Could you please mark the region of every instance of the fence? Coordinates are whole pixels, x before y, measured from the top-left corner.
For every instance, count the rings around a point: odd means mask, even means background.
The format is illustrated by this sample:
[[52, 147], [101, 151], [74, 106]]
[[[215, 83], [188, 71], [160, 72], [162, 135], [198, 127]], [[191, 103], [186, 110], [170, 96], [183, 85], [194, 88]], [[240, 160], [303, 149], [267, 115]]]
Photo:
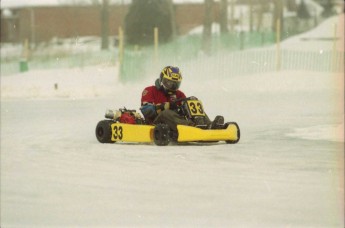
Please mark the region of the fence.
[[[277, 71], [277, 59], [279, 59], [279, 70], [300, 70], [324, 72], [333, 71], [340, 72], [344, 72], [344, 51], [334, 51], [336, 50], [319, 52], [305, 51], [279, 50], [279, 57], [274, 45], [275, 39], [275, 34], [271, 33], [255, 33], [245, 34], [238, 33], [225, 36], [215, 36], [212, 40], [212, 56], [205, 56], [200, 50], [202, 39], [200, 35], [194, 35], [186, 37], [181, 37], [175, 41], [169, 44], [159, 45], [158, 51], [155, 46], [142, 48], [133, 46], [129, 47], [127, 46], [124, 52], [120, 51], [122, 60], [120, 66], [120, 78], [123, 82], [140, 80], [145, 77], [156, 77], [163, 67], [167, 65], [174, 65], [179, 66], [185, 75], [192, 75], [199, 78], [208, 77], [224, 78], [236, 75], [241, 75]], [[118, 49], [112, 48], [107, 51], [86, 51], [74, 54], [70, 52], [52, 52], [51, 54], [44, 52], [44, 55], [36, 55], [29, 63], [29, 69], [46, 69], [69, 68], [78, 67], [82, 68], [89, 65], [114, 65], [118, 60], [117, 55]], [[19, 59], [7, 60], [2, 55], [1, 64], [1, 75], [11, 74], [19, 72]], [[252, 49], [255, 47], [269, 46], [259, 49]]]
[[[121, 51], [123, 58], [120, 65], [120, 76], [122, 81], [139, 80], [143, 77], [153, 75], [157, 75], [164, 66], [169, 65], [176, 65], [180, 67], [190, 75], [197, 75], [198, 78], [205, 77], [215, 77], [220, 78], [229, 77], [233, 75], [240, 75], [267, 72], [278, 70], [296, 70], [319, 71], [331, 71], [344, 72], [344, 51], [336, 51], [335, 46], [336, 42], [333, 40], [333, 50], [320, 52], [283, 50], [280, 47], [281, 35], [279, 19], [277, 22], [276, 33], [271, 31], [259, 32], [245, 32], [229, 33], [225, 35], [213, 35], [210, 49], [212, 53], [211, 57], [203, 55], [201, 51], [202, 39], [202, 35], [191, 35], [180, 38], [171, 43], [159, 46], [159, 50], [157, 50], [158, 42], [156, 38], [154, 47], [138, 48], [128, 47], [125, 51]], [[334, 40], [336, 40], [336, 32], [337, 28], [335, 24], [334, 31]], [[267, 48], [261, 48], [268, 45], [272, 46]]]
[[[34, 56], [28, 61], [28, 65], [29, 70], [42, 69], [50, 69], [73, 68], [77, 67], [82, 68], [91, 65], [113, 65], [116, 61], [116, 54], [113, 50], [111, 51], [94, 51], [81, 53], [69, 54], [47, 54], [40, 56]], [[16, 59], [7, 60], [1, 59], [1, 75], [6, 75], [15, 74], [20, 72], [20, 61], [17, 57]]]
[[125, 51], [124, 60], [121, 70], [121, 78], [123, 82], [135, 80], [148, 76], [150, 77], [157, 76], [161, 69], [167, 65], [175, 65], [180, 67], [186, 75], [192, 75], [198, 78], [212, 77], [215, 78], [223, 78], [230, 77], [234, 75], [242, 75], [277, 71], [277, 58], [280, 58], [279, 65], [279, 70], [300, 70], [322, 72], [328, 72], [332, 71], [339, 72], [344, 72], [344, 52], [340, 51], [322, 51], [324, 52], [305, 51], [279, 50], [279, 57], [276, 48], [253, 49], [243, 50], [219, 50], [211, 56], [205, 56], [196, 47], [198, 43], [196, 39], [195, 43], [189, 40], [185, 45], [177, 45], [173, 47], [168, 47], [164, 46], [159, 49], [158, 57], [155, 59], [154, 51], [150, 48], [139, 50]]
[[[202, 35], [189, 35], [191, 36], [181, 37], [173, 42], [167, 44], [159, 45], [159, 51], [156, 50], [157, 44], [154, 46], [141, 48], [134, 46], [127, 46], [123, 53], [123, 60], [121, 63], [121, 68], [120, 73], [122, 81], [137, 80], [146, 75], [157, 74], [164, 65], [174, 65], [183, 66], [191, 61], [200, 60], [202, 61], [203, 55], [200, 49], [202, 45]], [[226, 51], [235, 52], [239, 50], [243, 50], [249, 48], [268, 45], [274, 43], [275, 39], [274, 33], [270, 32], [263, 33], [229, 33], [228, 35], [218, 36], [213, 36], [211, 52], [215, 54]]]
[[[1, 44], [1, 75], [7, 75], [19, 73], [22, 69], [21, 64], [25, 61], [28, 66], [28, 70], [70, 68], [74, 68], [76, 67], [81, 68], [92, 65], [114, 65], [117, 60], [117, 53], [118, 49], [113, 45], [109, 45], [109, 50], [100, 50], [100, 37], [76, 37], [72, 38], [60, 39], [57, 38], [45, 43], [41, 43], [33, 45], [30, 50], [27, 39], [23, 45], [5, 44]], [[109, 37], [109, 39], [114, 39], [113, 37]]]

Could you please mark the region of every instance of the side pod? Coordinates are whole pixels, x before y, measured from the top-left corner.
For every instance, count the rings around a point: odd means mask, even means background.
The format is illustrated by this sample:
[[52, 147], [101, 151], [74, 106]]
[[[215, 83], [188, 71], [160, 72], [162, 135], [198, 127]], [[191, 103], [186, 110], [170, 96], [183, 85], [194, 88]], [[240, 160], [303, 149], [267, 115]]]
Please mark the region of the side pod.
[[178, 132], [178, 137], [177, 141], [179, 142], [202, 141], [226, 141], [226, 143], [230, 143], [233, 144], [238, 142], [240, 138], [240, 130], [236, 122], [229, 122], [224, 125], [224, 129], [201, 129], [193, 127], [188, 126], [180, 125], [177, 126]]

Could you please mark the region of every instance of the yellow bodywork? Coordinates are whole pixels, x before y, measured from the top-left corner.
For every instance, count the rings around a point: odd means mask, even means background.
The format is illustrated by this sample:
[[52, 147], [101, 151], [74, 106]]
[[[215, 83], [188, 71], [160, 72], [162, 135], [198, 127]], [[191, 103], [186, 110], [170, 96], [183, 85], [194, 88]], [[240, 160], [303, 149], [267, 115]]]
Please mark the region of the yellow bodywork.
[[115, 123], [111, 125], [112, 135], [111, 140], [113, 141], [134, 142], [152, 142], [153, 140], [153, 132], [154, 126], [150, 125], [141, 125], [129, 124], [119, 123]]
[[[206, 130], [194, 127], [182, 125], [177, 125], [178, 133], [178, 137], [177, 141], [180, 142], [206, 141], [235, 141], [239, 139], [238, 130], [237, 125], [233, 124], [229, 124], [226, 129], [214, 129], [216, 130], [208, 129]], [[112, 123], [111, 126], [112, 133], [111, 140], [115, 142], [134, 142], [149, 143], [153, 142], [153, 137], [154, 125], [140, 125], [120, 123]]]
[[239, 139], [237, 126], [234, 124], [229, 124], [227, 128], [225, 129], [217, 129], [213, 130], [209, 129], [205, 130], [193, 127], [188, 126], [180, 125], [177, 126], [178, 132], [178, 142], [200, 141], [235, 141]]

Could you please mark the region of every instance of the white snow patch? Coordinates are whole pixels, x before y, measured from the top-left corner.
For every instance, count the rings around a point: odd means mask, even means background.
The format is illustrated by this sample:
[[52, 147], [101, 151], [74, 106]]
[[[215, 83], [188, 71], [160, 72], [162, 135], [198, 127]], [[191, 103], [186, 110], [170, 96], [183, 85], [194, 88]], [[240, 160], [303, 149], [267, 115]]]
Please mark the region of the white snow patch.
[[287, 39], [281, 43], [281, 47], [284, 49], [302, 51], [319, 51], [321, 52], [326, 51], [330, 51], [334, 48], [339, 51], [344, 51], [344, 14], [339, 14], [328, 19], [323, 22], [315, 28], [305, 33]]
[[290, 137], [303, 139], [312, 140], [322, 140], [338, 142], [344, 142], [344, 122], [338, 125], [320, 125], [302, 128], [295, 128], [293, 132], [286, 134], [286, 135]]
[[[6, 99], [19, 98], [40, 99], [63, 98], [76, 99], [112, 97], [127, 90], [128, 85], [122, 83], [118, 77], [118, 68], [114, 66], [113, 67], [97, 66], [93, 67], [53, 70], [34, 70], [14, 75], [1, 76], [1, 98]], [[264, 74], [260, 74], [232, 77], [220, 81], [217, 78], [211, 79], [204, 85], [195, 88], [195, 81], [191, 78], [185, 78], [181, 89], [190, 88], [191, 93], [203, 93], [203, 90], [207, 88], [219, 88], [220, 82], [224, 91], [241, 91], [265, 93], [274, 93], [295, 92], [302, 91], [306, 92], [317, 91], [329, 91], [334, 90], [338, 87], [337, 80], [338, 75], [304, 71], [300, 72], [290, 71], [283, 71], [281, 72], [273, 72]], [[132, 91], [136, 90], [141, 92], [144, 87], [154, 83], [155, 77], [139, 82], [131, 82]]]
[[31, 99], [36, 98], [40, 99], [61, 98], [68, 98], [77, 99], [112, 96], [114, 89], [118, 83], [118, 71], [116, 67], [105, 67], [100, 66], [96, 67], [87, 67], [83, 69], [79, 68], [53, 70], [34, 70], [19, 74], [1, 77], [1, 98], [29, 98]]

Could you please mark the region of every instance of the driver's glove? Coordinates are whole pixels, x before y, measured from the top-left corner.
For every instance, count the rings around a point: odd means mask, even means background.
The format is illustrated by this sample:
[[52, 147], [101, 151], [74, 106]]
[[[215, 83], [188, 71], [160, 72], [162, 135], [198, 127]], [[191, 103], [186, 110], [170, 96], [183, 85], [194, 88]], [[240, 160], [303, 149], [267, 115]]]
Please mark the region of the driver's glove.
[[156, 107], [157, 113], [161, 112], [161, 111], [170, 109], [171, 110], [175, 110], [179, 107], [178, 106], [176, 102], [163, 102], [165, 103], [157, 104]]

